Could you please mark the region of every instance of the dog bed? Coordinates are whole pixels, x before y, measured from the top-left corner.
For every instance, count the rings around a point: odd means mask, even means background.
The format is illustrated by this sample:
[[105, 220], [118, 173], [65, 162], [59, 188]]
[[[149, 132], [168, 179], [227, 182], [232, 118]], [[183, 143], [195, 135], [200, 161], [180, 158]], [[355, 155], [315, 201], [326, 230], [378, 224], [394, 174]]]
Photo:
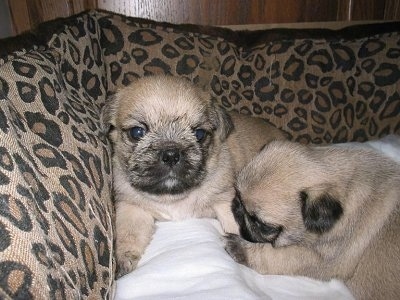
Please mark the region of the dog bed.
[[[115, 261], [111, 167], [111, 144], [102, 131], [99, 114], [109, 95], [137, 78], [153, 74], [167, 74], [186, 78], [207, 88], [218, 103], [227, 109], [264, 119], [286, 132], [291, 140], [308, 144], [327, 144], [373, 140], [400, 131], [399, 62], [399, 23], [390, 22], [352, 26], [337, 30], [299, 28], [295, 29], [233, 30], [184, 24], [179, 25], [134, 18], [103, 11], [92, 11], [42, 24], [35, 30], [0, 42], [0, 237], [0, 299], [113, 299]], [[221, 237], [205, 220], [188, 220], [195, 225], [180, 223], [162, 223], [139, 268], [133, 273], [118, 281], [117, 298], [128, 297], [162, 299], [162, 288], [172, 288], [179, 278], [178, 290], [165, 291], [166, 298], [265, 298], [269, 295], [277, 298], [290, 297], [298, 299], [302, 295], [308, 299], [313, 297], [303, 291], [307, 281], [277, 277], [278, 282], [238, 266], [223, 251], [222, 244], [209, 241]], [[338, 282], [323, 283], [314, 282], [308, 290], [316, 293], [314, 297], [323, 298], [317, 286], [329, 288], [329, 294], [335, 296], [334, 290], [342, 290]], [[157, 247], [165, 226], [181, 226], [176, 234], [166, 229], [164, 235], [177, 250], [170, 250], [166, 245]], [[186, 264], [181, 241], [187, 241], [193, 251], [188, 252], [190, 264]], [[213, 263], [214, 269], [206, 269], [217, 254], [223, 256], [223, 268]], [[212, 250], [210, 254], [195, 256], [201, 245]], [[204, 232], [196, 236], [184, 230], [195, 230], [197, 223]], [[138, 272], [143, 272], [143, 278], [128, 281]], [[228, 282], [222, 283], [213, 277], [220, 274]], [[194, 280], [191, 272], [204, 270]], [[278, 297], [269, 290], [278, 288]], [[157, 255], [151, 255], [154, 248], [159, 250]], [[170, 263], [166, 266], [160, 263], [164, 260]]]

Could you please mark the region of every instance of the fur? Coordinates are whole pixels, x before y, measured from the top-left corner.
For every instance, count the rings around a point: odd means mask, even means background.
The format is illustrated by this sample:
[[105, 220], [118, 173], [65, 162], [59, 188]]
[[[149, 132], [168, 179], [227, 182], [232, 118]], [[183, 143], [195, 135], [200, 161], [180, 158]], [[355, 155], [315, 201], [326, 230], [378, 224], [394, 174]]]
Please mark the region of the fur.
[[236, 260], [264, 274], [301, 275], [323, 280], [335, 278], [343, 280], [358, 299], [396, 299], [400, 297], [400, 285], [396, 275], [400, 272], [399, 254], [400, 250], [400, 216], [399, 212], [400, 192], [400, 166], [395, 162], [371, 150], [355, 149], [335, 146], [319, 147], [310, 147], [290, 142], [271, 142], [238, 174], [237, 191], [232, 207], [235, 218], [239, 225], [241, 234], [247, 241], [235, 235], [227, 236], [226, 249]]
[[114, 148], [113, 159], [114, 186], [116, 205], [116, 249], [118, 272], [118, 277], [133, 270], [150, 240], [155, 228], [154, 221], [180, 220], [192, 217], [213, 217], [218, 218], [226, 232], [237, 232], [237, 227], [230, 209], [230, 204], [234, 194], [235, 174], [258, 152], [262, 145], [274, 139], [284, 139], [283, 133], [262, 120], [243, 116], [233, 113], [228, 114], [211, 99], [210, 94], [183, 79], [164, 76], [153, 76], [140, 79], [127, 87], [123, 88], [108, 102], [103, 110], [103, 123], [113, 143]]

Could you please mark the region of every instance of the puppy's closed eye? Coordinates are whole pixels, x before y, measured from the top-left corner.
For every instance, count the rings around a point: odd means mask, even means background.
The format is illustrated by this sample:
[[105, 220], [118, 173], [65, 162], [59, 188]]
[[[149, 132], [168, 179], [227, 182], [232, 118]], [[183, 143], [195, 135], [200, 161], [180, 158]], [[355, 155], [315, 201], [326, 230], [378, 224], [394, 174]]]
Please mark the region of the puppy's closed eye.
[[283, 227], [277, 225], [265, 223], [261, 220], [254, 214], [250, 214], [246, 209], [241, 199], [241, 194], [237, 189], [235, 197], [232, 203], [232, 211], [234, 215], [236, 221], [239, 225], [240, 231], [241, 236], [248, 241], [255, 243], [272, 243], [276, 240], [283, 229]]
[[259, 219], [256, 215], [248, 215], [249, 230], [245, 233], [251, 233], [244, 238], [251, 242], [260, 243], [270, 243], [274, 244], [275, 241], [284, 228], [281, 226], [265, 223]]

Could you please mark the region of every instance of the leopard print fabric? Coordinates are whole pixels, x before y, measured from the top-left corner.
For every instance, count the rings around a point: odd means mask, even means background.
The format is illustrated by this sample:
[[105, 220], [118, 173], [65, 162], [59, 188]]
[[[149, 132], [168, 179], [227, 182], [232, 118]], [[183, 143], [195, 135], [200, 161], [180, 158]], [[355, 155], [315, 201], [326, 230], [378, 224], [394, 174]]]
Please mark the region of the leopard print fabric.
[[263, 118], [285, 131], [291, 139], [305, 143], [324, 144], [351, 141], [363, 141], [377, 138], [392, 133], [400, 133], [400, 96], [399, 92], [400, 72], [398, 61], [400, 57], [400, 32], [394, 32], [347, 40], [305, 39], [284, 39], [265, 42], [261, 40], [251, 47], [241, 46], [220, 37], [182, 30], [179, 26], [151, 22], [103, 13], [98, 16], [102, 31], [101, 41], [105, 62], [108, 70], [107, 75], [110, 90], [126, 85], [135, 78], [160, 73], [186, 77], [207, 87], [215, 98], [227, 109]]
[[17, 51], [0, 60], [0, 299], [99, 299], [112, 297], [114, 267], [113, 248], [113, 211], [111, 193], [110, 141], [101, 133], [99, 115], [108, 94], [142, 76], [161, 73], [185, 77], [209, 89], [213, 96], [226, 108], [263, 118], [285, 131], [294, 140], [306, 143], [325, 143], [372, 139], [391, 133], [399, 133], [400, 122], [399, 71], [400, 42], [398, 32], [376, 34], [360, 39], [330, 40], [323, 39], [289, 38], [266, 41], [262, 39], [250, 46], [238, 43], [227, 37], [226, 31], [191, 30], [178, 26], [130, 18], [105, 12], [94, 11], [70, 18], [64, 27], [43, 44], [39, 43], [28, 50]]
[[110, 193], [111, 186], [110, 149], [109, 141], [101, 133], [99, 123], [99, 110], [105, 99], [104, 71], [99, 42], [98, 26], [93, 18], [86, 16], [49, 41], [48, 48], [15, 53], [1, 62], [0, 69], [0, 257], [0, 299], [102, 299], [111, 298], [113, 281], [113, 244], [112, 224], [113, 212]]

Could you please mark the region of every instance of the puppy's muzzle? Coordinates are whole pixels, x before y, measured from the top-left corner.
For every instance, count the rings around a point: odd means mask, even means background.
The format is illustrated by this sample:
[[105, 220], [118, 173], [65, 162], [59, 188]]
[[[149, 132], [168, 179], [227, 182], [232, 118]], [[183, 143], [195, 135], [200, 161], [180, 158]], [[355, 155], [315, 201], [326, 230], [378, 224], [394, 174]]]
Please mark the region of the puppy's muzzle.
[[170, 149], [162, 150], [160, 153], [160, 161], [164, 164], [169, 166], [172, 167], [180, 162], [182, 154], [179, 149], [175, 148]]

